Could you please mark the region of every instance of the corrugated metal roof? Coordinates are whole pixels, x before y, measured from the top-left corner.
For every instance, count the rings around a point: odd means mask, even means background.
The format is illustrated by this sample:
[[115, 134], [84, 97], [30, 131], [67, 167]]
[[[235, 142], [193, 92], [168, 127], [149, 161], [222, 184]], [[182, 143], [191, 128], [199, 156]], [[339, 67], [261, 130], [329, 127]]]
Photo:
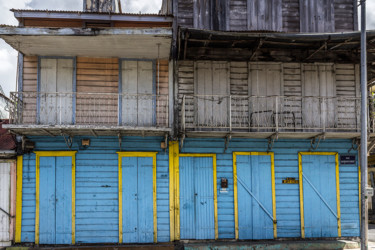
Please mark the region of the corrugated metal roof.
[[57, 13], [76, 14], [96, 14], [107, 15], [111, 15], [138, 16], [170, 16], [172, 15], [168, 15], [153, 13], [119, 13], [109, 12], [111, 13], [105, 12], [93, 12], [77, 11], [57, 10], [48, 10], [26, 9], [10, 9], [10, 11], [15, 12], [25, 12], [44, 13]]

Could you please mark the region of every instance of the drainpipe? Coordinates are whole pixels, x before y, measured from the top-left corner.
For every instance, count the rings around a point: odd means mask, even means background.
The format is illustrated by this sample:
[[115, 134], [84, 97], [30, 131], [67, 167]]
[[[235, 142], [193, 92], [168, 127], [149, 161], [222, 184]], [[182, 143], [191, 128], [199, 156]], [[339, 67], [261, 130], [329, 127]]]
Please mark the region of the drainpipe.
[[367, 53], [366, 42], [366, 0], [361, 0], [361, 145], [360, 149], [361, 161], [360, 165], [361, 167], [361, 250], [368, 250], [368, 205], [366, 193], [368, 175], [367, 166], [367, 58], [366, 51]]

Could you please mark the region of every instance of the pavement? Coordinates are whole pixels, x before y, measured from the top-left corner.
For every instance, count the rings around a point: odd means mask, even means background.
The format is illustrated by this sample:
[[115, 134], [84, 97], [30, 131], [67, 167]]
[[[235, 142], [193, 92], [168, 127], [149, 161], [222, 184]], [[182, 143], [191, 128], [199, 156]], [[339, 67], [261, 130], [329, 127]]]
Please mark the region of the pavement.
[[[249, 241], [245, 242], [231, 241], [205, 242], [182, 242], [174, 244], [172, 243], [148, 245], [111, 245], [78, 246], [34, 247], [17, 246], [5, 248], [8, 250], [32, 250], [41, 249], [45, 250], [49, 249], [58, 250], [86, 250], [90, 249], [105, 250], [119, 250], [136, 249], [172, 250], [174, 249], [179, 250], [183, 249], [192, 250], [243, 250], [247, 249], [256, 250], [260, 249], [263, 250], [286, 249], [291, 250], [314, 249], [347, 249], [360, 250], [360, 245], [358, 241], [338, 240], [274, 240], [272, 241]], [[368, 236], [369, 241], [368, 250], [375, 250], [375, 224], [369, 224]]]

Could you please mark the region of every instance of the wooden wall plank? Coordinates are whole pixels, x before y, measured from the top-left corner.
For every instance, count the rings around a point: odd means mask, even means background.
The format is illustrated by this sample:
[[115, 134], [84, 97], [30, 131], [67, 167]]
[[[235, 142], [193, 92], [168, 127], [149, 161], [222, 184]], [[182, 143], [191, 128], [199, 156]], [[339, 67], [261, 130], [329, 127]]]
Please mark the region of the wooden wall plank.
[[[117, 58], [100, 58], [78, 57], [77, 60], [77, 86], [76, 121], [77, 124], [101, 124], [116, 125], [118, 122], [118, 97], [119, 67], [119, 62]], [[83, 93], [93, 93], [96, 95], [86, 95]], [[106, 93], [106, 95], [98, 95], [101, 93]]]

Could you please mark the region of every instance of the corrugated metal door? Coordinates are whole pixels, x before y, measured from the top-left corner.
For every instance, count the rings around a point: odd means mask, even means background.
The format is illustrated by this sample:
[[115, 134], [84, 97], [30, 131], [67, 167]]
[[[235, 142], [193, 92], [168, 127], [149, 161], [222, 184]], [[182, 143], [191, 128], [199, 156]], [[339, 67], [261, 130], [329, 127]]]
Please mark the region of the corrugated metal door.
[[74, 67], [73, 63], [73, 59], [41, 59], [40, 72], [40, 90], [39, 98], [40, 102], [39, 115], [40, 123], [45, 124], [72, 124], [73, 106], [72, 98], [73, 86], [73, 71]]
[[[0, 208], [7, 212], [9, 215], [10, 213], [10, 164], [12, 163], [0, 163]], [[9, 216], [2, 211], [0, 211], [0, 246], [6, 242], [7, 243], [11, 240], [10, 237], [10, 233], [9, 228], [10, 224], [10, 220]]]
[[214, 207], [213, 173], [213, 161], [212, 157], [180, 157], [179, 173], [180, 179], [180, 239], [215, 239]]
[[39, 234], [40, 244], [71, 244], [72, 240], [72, 192], [72, 161], [71, 157], [40, 157], [40, 201], [39, 210], [40, 217]]
[[152, 243], [154, 240], [153, 235], [154, 231], [153, 212], [153, 157], [123, 157], [122, 164], [123, 172], [122, 170], [123, 200], [123, 239], [124, 243]]
[[334, 155], [302, 155], [303, 197], [304, 221], [305, 237], [309, 238], [318, 237], [316, 238], [327, 237], [338, 237], [338, 225], [336, 179], [336, 163]]
[[272, 213], [273, 209], [272, 202], [272, 189], [271, 156], [267, 155], [238, 155], [237, 159], [238, 207], [239, 239], [273, 239], [273, 222]]

